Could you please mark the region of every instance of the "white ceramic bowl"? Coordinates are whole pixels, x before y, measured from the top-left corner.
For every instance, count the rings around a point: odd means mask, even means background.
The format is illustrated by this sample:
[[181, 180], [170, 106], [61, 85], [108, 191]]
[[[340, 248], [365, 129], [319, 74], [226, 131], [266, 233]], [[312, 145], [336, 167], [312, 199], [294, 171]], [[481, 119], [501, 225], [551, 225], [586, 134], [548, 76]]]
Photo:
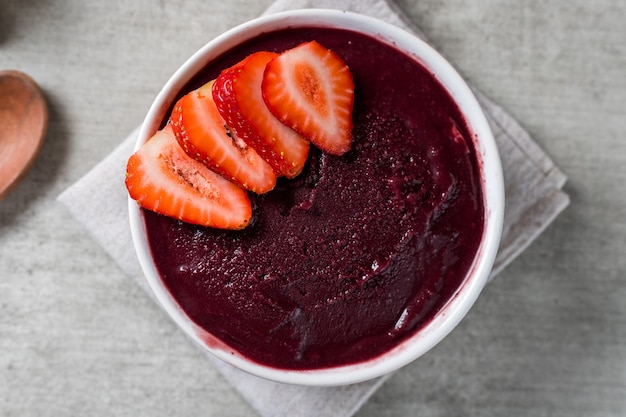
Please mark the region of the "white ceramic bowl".
[[291, 371], [272, 368], [251, 361], [224, 346], [206, 331], [193, 323], [168, 292], [155, 268], [146, 236], [144, 221], [136, 203], [131, 200], [129, 204], [131, 227], [135, 248], [144, 273], [154, 294], [167, 313], [193, 340], [219, 358], [252, 374], [280, 382], [309, 385], [339, 385], [360, 382], [392, 372], [421, 356], [449, 334], [470, 309], [486, 283], [499, 245], [504, 208], [503, 178], [498, 152], [485, 116], [470, 89], [449, 63], [430, 47], [410, 33], [378, 20], [353, 13], [328, 10], [301, 10], [262, 17], [243, 24], [212, 40], [185, 62], [168, 81], [158, 95], [148, 113], [139, 134], [137, 148], [156, 132], [176, 96], [189, 80], [209, 62], [233, 47], [264, 32], [291, 27], [308, 26], [343, 28], [368, 34], [407, 52], [432, 71], [456, 101], [476, 137], [476, 146], [483, 183], [486, 219], [483, 239], [474, 263], [466, 280], [458, 292], [429, 324], [400, 345], [378, 358], [361, 363], [335, 368], [307, 371]]

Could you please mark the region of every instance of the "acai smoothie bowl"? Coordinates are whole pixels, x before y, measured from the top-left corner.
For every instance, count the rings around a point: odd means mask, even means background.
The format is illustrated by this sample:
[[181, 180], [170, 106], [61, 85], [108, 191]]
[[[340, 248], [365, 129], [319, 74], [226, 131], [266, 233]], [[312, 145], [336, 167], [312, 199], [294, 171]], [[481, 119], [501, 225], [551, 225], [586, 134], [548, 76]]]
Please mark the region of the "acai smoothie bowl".
[[385, 375], [417, 359], [449, 334], [470, 309], [486, 283], [499, 245], [504, 207], [502, 170], [495, 142], [480, 106], [458, 73], [440, 55], [414, 35], [376, 19], [348, 12], [325, 10], [301, 10], [266, 16], [243, 24], [210, 41], [179, 68], [161, 90], [141, 127], [134, 154], [129, 158], [126, 173], [132, 236], [141, 267], [160, 305], [188, 336], [218, 358], [249, 373], [278, 382], [308, 385], [338, 385], [354, 383]]

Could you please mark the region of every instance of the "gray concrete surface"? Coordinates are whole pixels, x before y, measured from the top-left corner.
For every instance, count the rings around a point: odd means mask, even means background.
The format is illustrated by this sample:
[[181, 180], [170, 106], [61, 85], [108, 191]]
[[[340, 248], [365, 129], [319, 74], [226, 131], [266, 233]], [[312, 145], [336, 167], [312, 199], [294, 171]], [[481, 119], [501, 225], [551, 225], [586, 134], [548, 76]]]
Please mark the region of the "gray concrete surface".
[[[546, 232], [489, 286], [466, 320], [438, 347], [391, 378], [356, 415], [360, 416], [626, 416], [626, 195], [626, 1], [397, 0], [399, 5], [470, 81], [514, 115], [567, 174], [571, 205]], [[199, 353], [54, 199], [110, 152], [140, 122], [160, 86], [187, 57], [210, 38], [262, 12], [272, 0], [190, 1], [94, 1], [0, 0], [0, 68], [26, 71], [42, 85], [51, 107], [50, 130], [38, 162], [19, 187], [0, 204], [0, 416], [114, 415], [153, 416], [187, 415], [220, 416], [255, 416], [255, 412], [229, 387]]]

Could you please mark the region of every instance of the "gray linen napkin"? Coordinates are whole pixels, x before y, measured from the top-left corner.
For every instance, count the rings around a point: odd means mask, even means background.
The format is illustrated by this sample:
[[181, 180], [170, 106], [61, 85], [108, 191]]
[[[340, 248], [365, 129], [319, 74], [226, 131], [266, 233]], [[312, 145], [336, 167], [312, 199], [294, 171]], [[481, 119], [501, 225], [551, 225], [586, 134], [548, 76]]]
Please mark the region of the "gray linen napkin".
[[[505, 177], [506, 205], [502, 242], [492, 276], [497, 274], [535, 239], [569, 203], [569, 198], [561, 189], [567, 179], [521, 126], [499, 107], [479, 92], [475, 92], [487, 116], [500, 150]], [[129, 135], [111, 154], [76, 183], [61, 194], [58, 199], [91, 234], [129, 276], [150, 293], [134, 253], [128, 250], [132, 245], [128, 223], [127, 194], [123, 182], [126, 162], [133, 150], [138, 130]], [[366, 382], [342, 387], [327, 388], [294, 386], [271, 382], [240, 371], [207, 354], [208, 359], [244, 398], [264, 417], [300, 416], [304, 417], [323, 415], [346, 417], [353, 415], [387, 378], [383, 377]], [[390, 0], [277, 0], [265, 13], [269, 13], [298, 8], [330, 8], [354, 11], [376, 17], [421, 35], [404, 14]], [[94, 189], [100, 190], [98, 194], [93, 193]]]

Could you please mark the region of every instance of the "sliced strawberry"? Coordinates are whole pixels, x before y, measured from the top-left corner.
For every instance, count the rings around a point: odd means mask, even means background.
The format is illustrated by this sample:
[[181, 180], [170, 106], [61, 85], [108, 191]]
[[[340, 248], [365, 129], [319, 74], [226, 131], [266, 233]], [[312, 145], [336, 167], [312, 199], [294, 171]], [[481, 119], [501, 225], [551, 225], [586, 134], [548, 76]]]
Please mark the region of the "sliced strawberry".
[[284, 123], [300, 133], [325, 152], [336, 155], [342, 155], [351, 148], [352, 114], [354, 99], [354, 84], [351, 72], [343, 60], [334, 53], [313, 40], [284, 52], [268, 63], [262, 84], [263, 97], [271, 112]]
[[182, 97], [174, 106], [170, 119], [174, 133], [179, 143], [188, 154], [212, 169], [244, 188], [259, 194], [267, 192], [274, 188], [276, 181], [276, 175], [272, 167], [263, 160], [253, 148], [249, 146], [227, 127], [225, 122], [217, 111], [212, 95], [213, 80], [199, 88]]
[[242, 139], [251, 146], [281, 175], [292, 178], [300, 173], [307, 159], [310, 144], [302, 136], [284, 124], [271, 113], [264, 101], [261, 88], [264, 73], [267, 63], [278, 55], [274, 53], [265, 51], [252, 54], [237, 64], [225, 70], [217, 77], [213, 89], [213, 97], [219, 112], [231, 129]]
[[130, 157], [127, 164], [126, 185], [130, 196], [146, 209], [190, 223], [225, 229], [242, 229], [249, 223], [252, 215], [252, 208], [247, 193], [236, 185], [187, 155], [178, 144], [170, 124], [158, 132]]

